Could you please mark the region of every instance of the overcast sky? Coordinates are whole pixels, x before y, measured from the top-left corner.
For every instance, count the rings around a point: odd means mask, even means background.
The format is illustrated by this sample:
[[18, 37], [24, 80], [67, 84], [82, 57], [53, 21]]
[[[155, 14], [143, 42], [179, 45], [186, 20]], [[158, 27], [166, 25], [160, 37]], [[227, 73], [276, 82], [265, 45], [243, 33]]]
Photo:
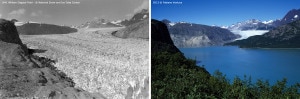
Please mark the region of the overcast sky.
[[[149, 0], [0, 0], [0, 17], [7, 19], [16, 19], [20, 21], [31, 21], [47, 23], [61, 25], [79, 25], [88, 21], [90, 21], [96, 18], [102, 18], [111, 20], [115, 20], [129, 18], [135, 13], [141, 10], [149, 7]], [[4, 4], [3, 1], [34, 1], [32, 2], [39, 1], [76, 1], [81, 3], [79, 4]]]

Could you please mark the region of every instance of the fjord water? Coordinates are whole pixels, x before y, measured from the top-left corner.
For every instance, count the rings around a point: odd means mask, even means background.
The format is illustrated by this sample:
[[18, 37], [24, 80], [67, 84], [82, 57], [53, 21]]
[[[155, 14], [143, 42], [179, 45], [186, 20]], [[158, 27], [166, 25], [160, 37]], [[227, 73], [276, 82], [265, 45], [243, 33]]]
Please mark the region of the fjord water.
[[212, 74], [217, 70], [221, 71], [230, 81], [233, 81], [233, 78], [237, 76], [243, 79], [244, 75], [251, 76], [252, 82], [256, 82], [257, 79], [268, 80], [272, 84], [276, 83], [277, 80], [281, 80], [286, 77], [289, 85], [297, 83], [295, 82], [300, 82], [300, 49], [270, 49], [248, 48], [240, 48], [236, 46], [214, 46], [210, 47], [190, 48], [179, 48], [184, 54], [188, 58], [197, 60], [197, 65], [202, 66], [202, 65]]

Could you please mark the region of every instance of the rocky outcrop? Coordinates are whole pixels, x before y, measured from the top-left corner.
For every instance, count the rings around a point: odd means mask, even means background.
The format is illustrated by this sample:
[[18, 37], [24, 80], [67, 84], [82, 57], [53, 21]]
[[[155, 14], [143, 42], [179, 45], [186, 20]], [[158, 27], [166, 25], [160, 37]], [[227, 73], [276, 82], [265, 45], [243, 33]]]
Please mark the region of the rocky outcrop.
[[111, 33], [115, 36], [122, 38], [136, 38], [149, 39], [149, 22], [148, 20], [145, 20], [138, 22], [128, 26], [125, 28], [118, 31]]
[[122, 21], [121, 24], [125, 26], [128, 26], [139, 22], [144, 20], [148, 20], [149, 18], [149, 10], [147, 9], [142, 9], [142, 10], [134, 15], [131, 19]]
[[27, 48], [25, 46], [22, 42], [20, 38], [19, 39], [19, 35], [15, 25], [14, 26], [14, 22], [3, 19], [0, 19], [0, 41], [6, 42], [8, 43], [12, 43], [20, 45], [25, 52], [27, 52]]
[[106, 98], [99, 94], [92, 94], [88, 92], [78, 88], [74, 88], [75, 83], [62, 72], [56, 69], [53, 65], [55, 62], [49, 59], [32, 55], [25, 51], [26, 46], [23, 45], [18, 35], [16, 28], [12, 22], [2, 19], [0, 19], [1, 34], [0, 37], [1, 38], [0, 43], [0, 99], [11, 99], [9, 98], [18, 99], [22, 98], [35, 99], [45, 99], [43, 98], [50, 99], [101, 99]]
[[182, 53], [179, 50], [174, 44], [171, 38], [167, 27], [164, 23], [157, 20], [152, 19], [151, 22], [151, 50], [152, 54], [154, 52], [167, 51], [171, 53], [175, 53], [179, 52]]
[[149, 21], [148, 21], [149, 19], [148, 14], [149, 16], [148, 10], [143, 9], [145, 10], [143, 10], [139, 13], [137, 13], [132, 17], [130, 21], [129, 21], [125, 24], [126, 23], [122, 23], [127, 27], [123, 29], [118, 31], [113, 32], [112, 35], [117, 36], [115, 37], [126, 38], [136, 38], [149, 39]]

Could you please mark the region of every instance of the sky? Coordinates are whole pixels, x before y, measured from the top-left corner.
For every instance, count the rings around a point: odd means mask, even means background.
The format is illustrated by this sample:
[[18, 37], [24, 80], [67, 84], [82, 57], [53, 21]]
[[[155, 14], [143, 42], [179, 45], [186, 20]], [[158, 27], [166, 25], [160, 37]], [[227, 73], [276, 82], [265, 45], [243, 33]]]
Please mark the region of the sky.
[[[46, 23], [60, 25], [79, 25], [92, 20], [99, 18], [107, 19], [113, 21], [113, 20], [126, 19], [131, 18], [134, 14], [143, 9], [149, 9], [149, 0], [1, 0], [0, 3], [0, 17], [6, 19], [16, 19], [25, 22], [30, 21]], [[55, 2], [64, 1], [70, 1], [75, 3], [73, 4], [49, 4], [48, 1]], [[10, 4], [2, 3], [5, 1], [15, 1], [13, 2], [22, 1], [16, 4]], [[35, 1], [48, 2], [48, 4], [35, 4]], [[33, 4], [25, 3], [27, 4], [22, 4], [21, 2], [29, 2], [33, 2]]]
[[[151, 3], [151, 7], [152, 19], [162, 20], [163, 19], [167, 19], [173, 22], [182, 22], [180, 21], [195, 23], [208, 25], [227, 26], [240, 22], [251, 19], [257, 19], [263, 21], [279, 19], [283, 18], [285, 14], [289, 11], [293, 9], [300, 9], [300, 0], [153, 0]], [[161, 1], [171, 1], [182, 2], [182, 4], [156, 4]]]

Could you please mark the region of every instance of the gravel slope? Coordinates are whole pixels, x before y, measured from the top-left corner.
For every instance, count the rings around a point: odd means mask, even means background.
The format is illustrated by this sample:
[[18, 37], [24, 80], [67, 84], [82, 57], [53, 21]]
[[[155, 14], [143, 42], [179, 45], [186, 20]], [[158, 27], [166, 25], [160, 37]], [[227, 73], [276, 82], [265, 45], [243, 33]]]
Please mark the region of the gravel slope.
[[106, 28], [104, 29], [82, 29], [75, 33], [67, 34], [43, 35], [19, 35], [25, 45], [26, 43], [29, 48], [37, 49], [46, 50], [48, 51], [41, 53], [34, 53], [40, 56], [47, 57], [55, 60], [58, 62], [55, 65], [56, 67], [64, 72], [73, 79], [76, 84], [75, 86], [82, 88], [87, 91], [92, 92], [99, 92], [109, 99], [115, 99], [134, 98], [148, 98], [149, 94], [148, 90], [149, 80], [148, 69], [149, 71], [149, 59], [148, 55], [149, 51], [149, 41], [142, 39], [132, 39], [134, 38], [124, 39], [118, 38], [111, 35], [112, 32], [123, 28]]

